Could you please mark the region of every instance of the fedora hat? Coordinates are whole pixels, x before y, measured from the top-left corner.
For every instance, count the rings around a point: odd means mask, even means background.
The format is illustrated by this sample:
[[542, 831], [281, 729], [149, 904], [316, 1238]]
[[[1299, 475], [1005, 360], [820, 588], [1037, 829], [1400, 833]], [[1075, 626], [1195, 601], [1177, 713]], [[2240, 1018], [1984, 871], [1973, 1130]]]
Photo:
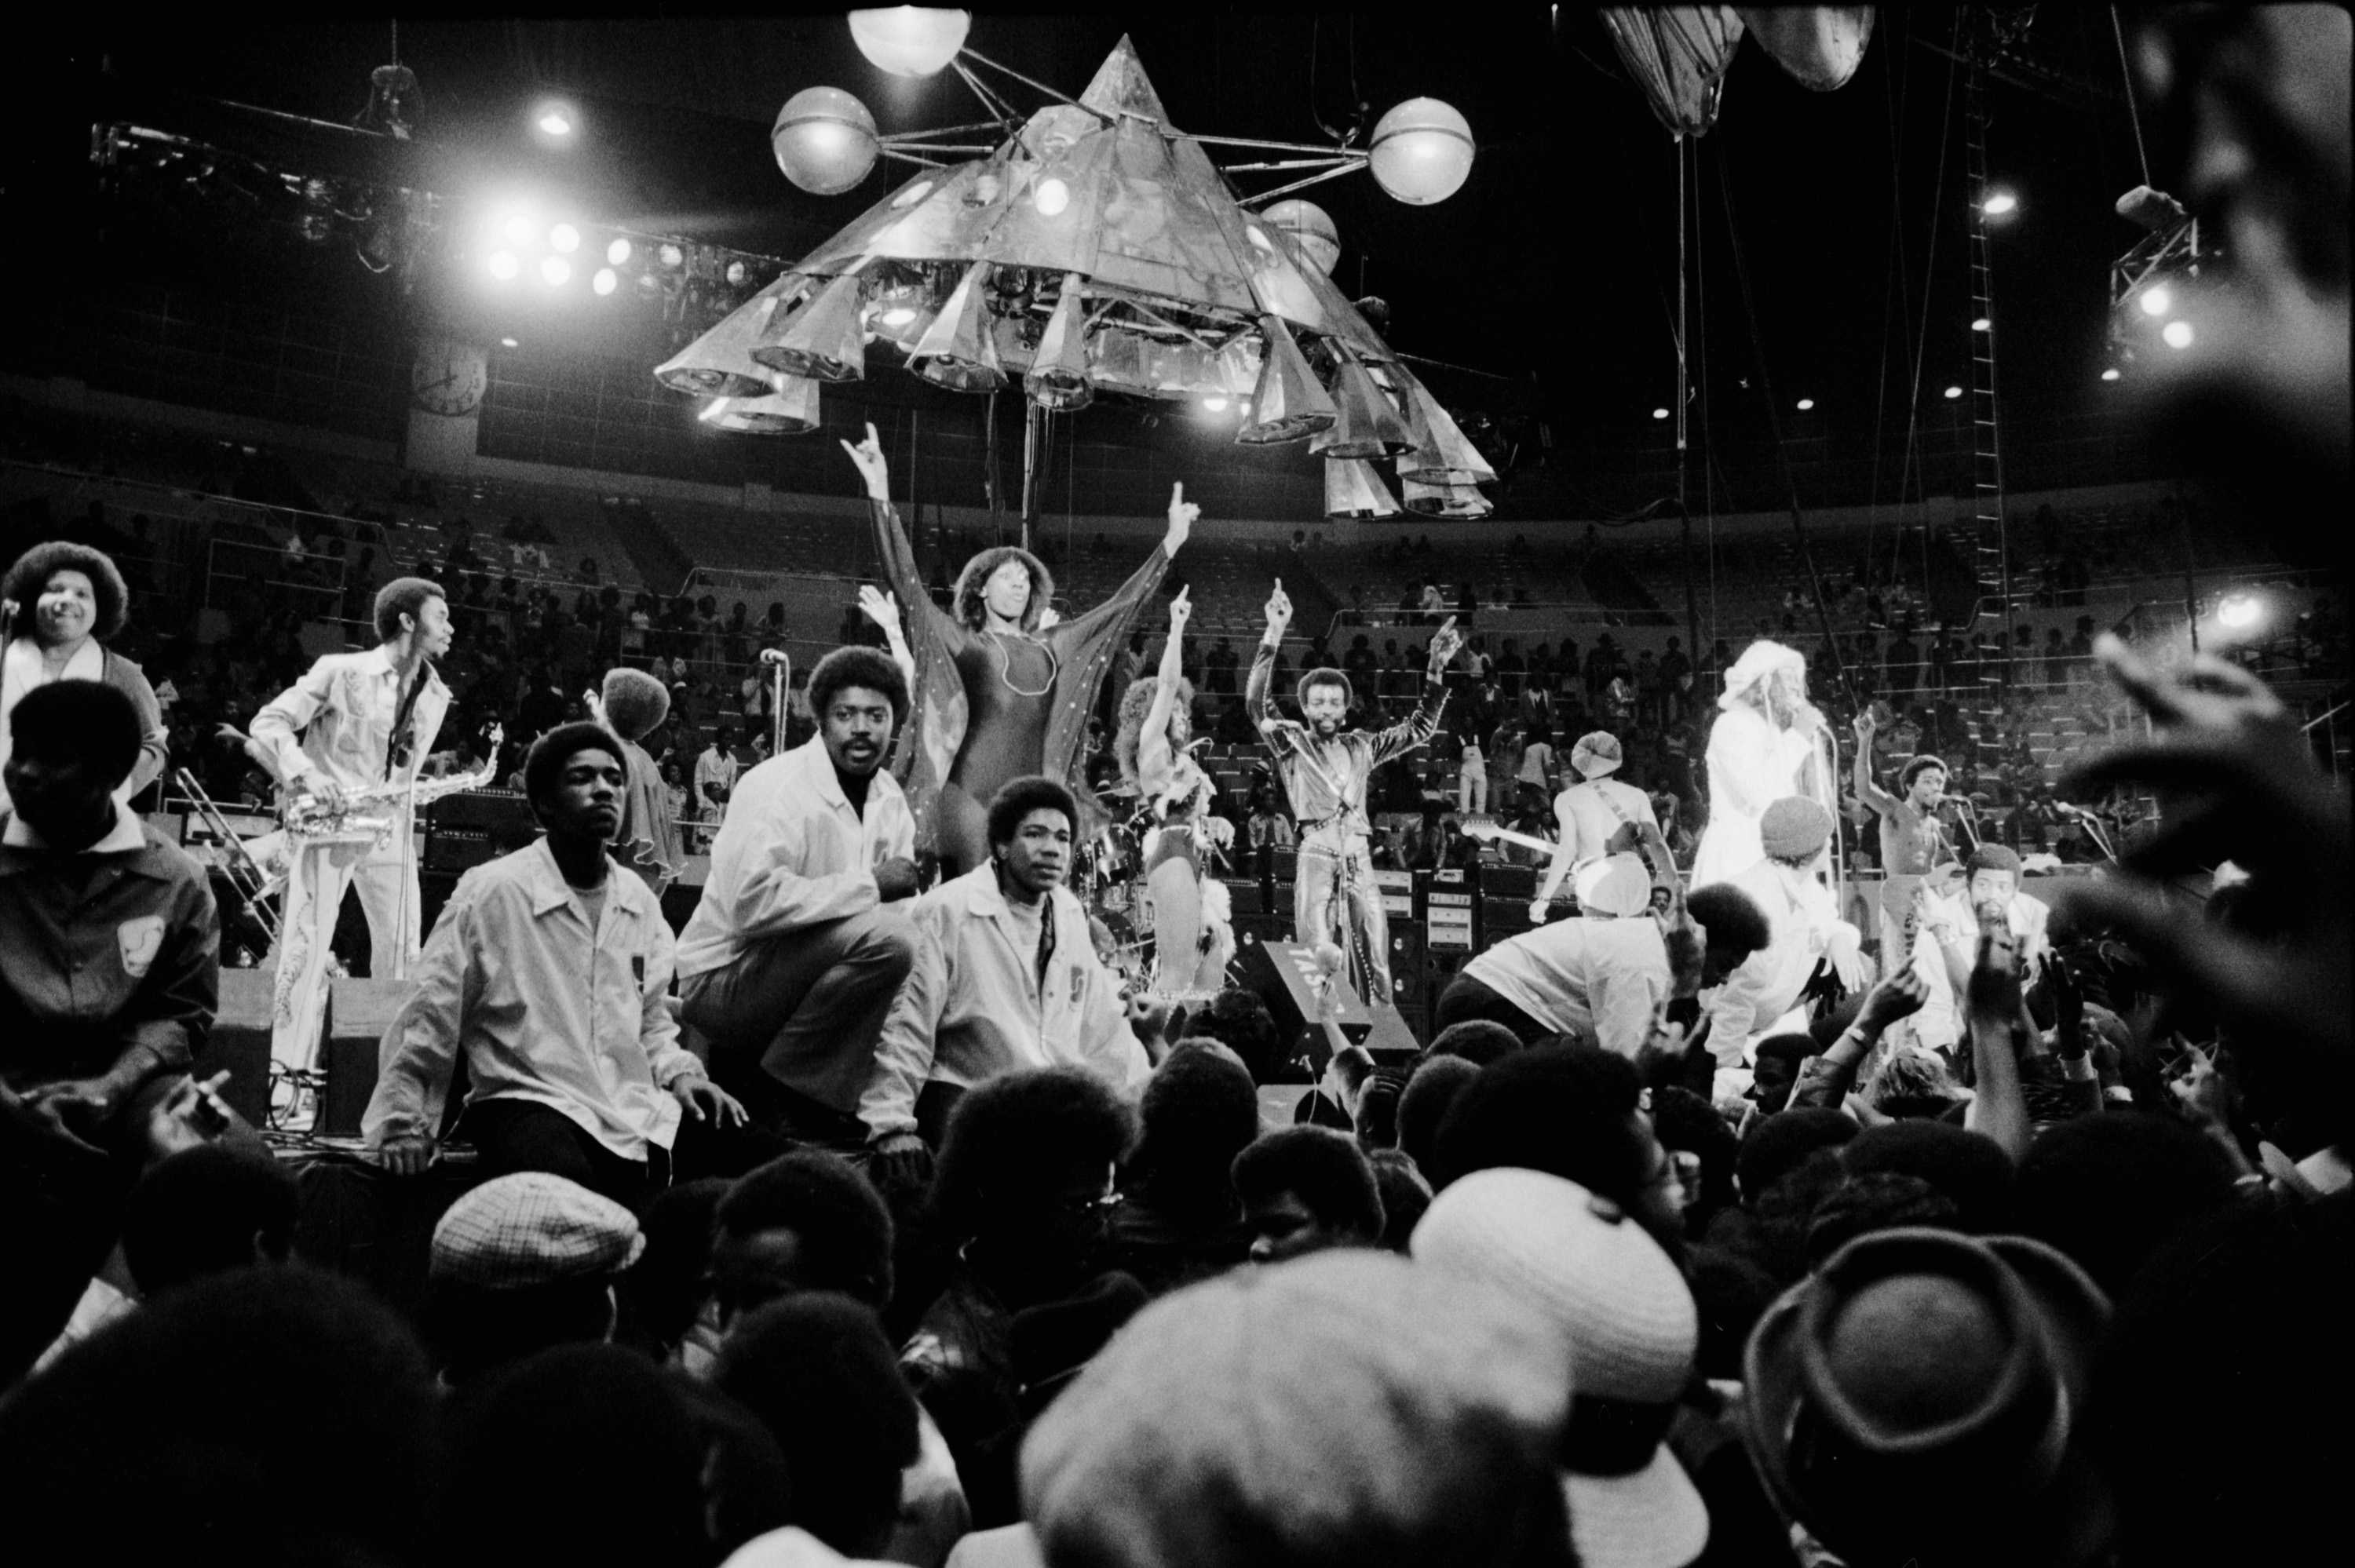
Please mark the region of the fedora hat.
[[2108, 1499], [2086, 1448], [2084, 1410], [2095, 1350], [2110, 1311], [2105, 1297], [2082, 1269], [2055, 1249], [2022, 1237], [1971, 1237], [1934, 1229], [1890, 1229], [1857, 1237], [1766, 1311], [1745, 1350], [1744, 1440], [1778, 1505], [1853, 1568], [2001, 1563], [2025, 1567], [2087, 1562], [2107, 1541]]

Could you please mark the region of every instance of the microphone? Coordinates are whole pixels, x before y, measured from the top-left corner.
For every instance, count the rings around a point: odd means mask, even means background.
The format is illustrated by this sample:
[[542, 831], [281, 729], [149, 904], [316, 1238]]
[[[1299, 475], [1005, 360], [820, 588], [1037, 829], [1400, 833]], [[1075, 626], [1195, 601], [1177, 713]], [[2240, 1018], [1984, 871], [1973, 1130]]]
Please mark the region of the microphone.
[[2069, 802], [2052, 801], [2054, 810], [2064, 814], [2088, 819], [2094, 819], [2098, 814], [2090, 809]]
[[769, 665], [783, 665], [790, 662], [789, 655], [781, 650], [764, 649], [759, 655], [759, 662]]

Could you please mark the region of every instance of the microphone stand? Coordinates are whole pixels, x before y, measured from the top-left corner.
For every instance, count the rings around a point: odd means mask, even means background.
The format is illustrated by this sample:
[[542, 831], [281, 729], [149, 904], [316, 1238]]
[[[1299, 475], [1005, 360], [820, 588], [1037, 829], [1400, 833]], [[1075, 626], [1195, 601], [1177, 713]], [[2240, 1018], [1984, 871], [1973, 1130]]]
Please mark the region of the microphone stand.
[[779, 651], [779, 657], [770, 664], [772, 682], [772, 757], [783, 756], [785, 747], [787, 711], [787, 691], [791, 666], [790, 655]]

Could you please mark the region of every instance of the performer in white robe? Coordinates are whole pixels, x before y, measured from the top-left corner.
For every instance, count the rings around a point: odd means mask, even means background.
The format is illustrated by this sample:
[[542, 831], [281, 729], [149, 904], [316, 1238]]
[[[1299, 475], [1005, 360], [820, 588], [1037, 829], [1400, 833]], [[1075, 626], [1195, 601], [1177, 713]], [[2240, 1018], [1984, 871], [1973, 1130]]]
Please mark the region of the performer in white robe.
[[1831, 759], [1825, 754], [1828, 731], [1822, 715], [1806, 698], [1806, 660], [1796, 650], [1764, 640], [1753, 642], [1728, 671], [1706, 750], [1710, 812], [1690, 877], [1691, 889], [1734, 878], [1764, 857], [1759, 823], [1767, 806], [1777, 799], [1802, 795], [1833, 811]]

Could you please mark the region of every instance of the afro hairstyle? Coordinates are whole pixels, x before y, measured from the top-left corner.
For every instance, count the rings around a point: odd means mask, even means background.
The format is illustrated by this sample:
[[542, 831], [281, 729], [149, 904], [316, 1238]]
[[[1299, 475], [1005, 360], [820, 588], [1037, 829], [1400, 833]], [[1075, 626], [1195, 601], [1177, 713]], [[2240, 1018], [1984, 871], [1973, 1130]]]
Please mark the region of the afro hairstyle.
[[620, 739], [607, 726], [588, 721], [578, 721], [555, 726], [534, 742], [527, 753], [523, 770], [526, 798], [537, 815], [541, 801], [555, 789], [567, 765], [578, 752], [593, 749], [608, 752], [619, 767], [627, 768], [627, 755]]
[[607, 722], [624, 741], [638, 742], [662, 724], [669, 713], [670, 695], [660, 680], [644, 672], [625, 667], [609, 671], [602, 683], [602, 696]]
[[1024, 631], [1036, 631], [1055, 593], [1054, 577], [1042, 561], [1027, 550], [1007, 545], [983, 550], [970, 559], [961, 572], [953, 595], [953, 612], [959, 624], [976, 630], [987, 623], [983, 590], [993, 574], [1009, 560], [1021, 563], [1030, 575], [1032, 589], [1019, 622]]
[[1046, 808], [1062, 811], [1075, 834], [1082, 821], [1076, 800], [1068, 787], [1055, 779], [1039, 774], [1012, 779], [998, 790], [989, 803], [986, 815], [987, 841], [992, 847], [1012, 842], [1023, 820], [1034, 811]]
[[80, 758], [112, 789], [129, 778], [137, 765], [145, 736], [144, 724], [132, 697], [107, 683], [75, 679], [57, 681], [25, 693], [8, 717], [14, 752], [18, 755]]
[[393, 578], [379, 589], [373, 603], [373, 623], [380, 641], [389, 643], [402, 635], [401, 616], [421, 618], [424, 605], [432, 599], [448, 599], [444, 588], [435, 581], [416, 576]]
[[1368, 1156], [1349, 1136], [1332, 1128], [1303, 1124], [1279, 1129], [1259, 1138], [1235, 1157], [1231, 1171], [1236, 1193], [1247, 1204], [1273, 1198], [1288, 1192], [1297, 1197], [1324, 1227], [1348, 1233], [1369, 1245], [1378, 1244], [1384, 1231], [1384, 1213], [1377, 1178]]
[[0, 598], [17, 604], [27, 626], [38, 598], [51, 577], [60, 570], [77, 571], [89, 578], [95, 603], [92, 635], [103, 643], [118, 635], [126, 621], [129, 599], [124, 580], [111, 557], [94, 548], [66, 541], [52, 541], [35, 545], [17, 558], [0, 581]]
[[880, 651], [859, 644], [835, 649], [819, 661], [810, 673], [808, 687], [810, 709], [822, 725], [828, 707], [840, 691], [853, 686], [884, 694], [892, 707], [894, 734], [904, 726], [909, 713], [910, 696], [905, 674], [896, 662]]

